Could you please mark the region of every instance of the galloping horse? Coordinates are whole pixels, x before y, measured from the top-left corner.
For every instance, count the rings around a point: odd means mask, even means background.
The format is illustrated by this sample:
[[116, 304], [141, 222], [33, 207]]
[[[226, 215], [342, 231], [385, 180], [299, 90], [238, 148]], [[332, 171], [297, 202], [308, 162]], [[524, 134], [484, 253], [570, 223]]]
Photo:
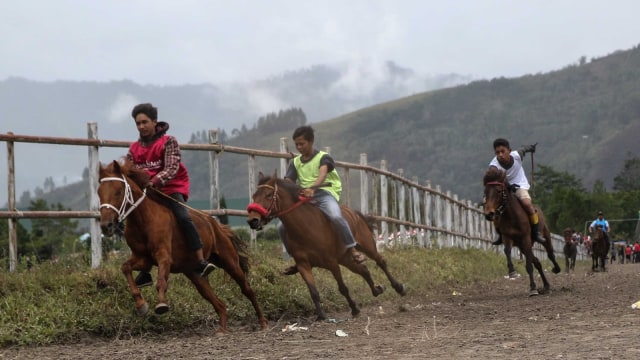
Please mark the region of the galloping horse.
[[[337, 282], [340, 293], [346, 298], [353, 316], [358, 315], [360, 311], [356, 303], [351, 297], [342, 277], [339, 265], [343, 265], [353, 272], [362, 276], [369, 286], [373, 295], [378, 296], [384, 291], [384, 287], [375, 284], [366, 265], [356, 263], [348, 253], [336, 229], [318, 207], [307, 202], [311, 199], [298, 197], [301, 189], [298, 185], [277, 177], [275, 172], [272, 177], [264, 176], [260, 171], [258, 188], [252, 197], [253, 203], [248, 206], [248, 222], [252, 229], [261, 229], [264, 224], [277, 217], [281, 220], [287, 232], [287, 236], [284, 244], [288, 252], [295, 260], [296, 268], [306, 283], [315, 306], [317, 319], [322, 321], [326, 316], [320, 305], [320, 298], [312, 272], [313, 266], [329, 270]], [[343, 206], [342, 212], [349, 225], [357, 243], [357, 249], [376, 262], [386, 275], [395, 291], [404, 296], [406, 292], [404, 285], [398, 282], [388, 271], [386, 261], [378, 252], [372, 230], [372, 219], [367, 219], [363, 214]]]
[[576, 243], [573, 239], [573, 232], [569, 227], [563, 231], [563, 235], [565, 240], [565, 245], [564, 243], [563, 251], [565, 256], [566, 272], [574, 271], [577, 254], [577, 247]]
[[[154, 264], [158, 267], [158, 278], [157, 283], [158, 303], [154, 310], [158, 314], [162, 314], [170, 310], [165, 297], [170, 273], [183, 273], [194, 285], [202, 297], [211, 303], [219, 317], [220, 328], [217, 332], [226, 333], [228, 316], [225, 304], [215, 294], [208, 280], [195, 273], [196, 256], [190, 251], [186, 241], [170, 209], [161, 203], [168, 200], [158, 191], [148, 191], [145, 187], [149, 180], [148, 174], [143, 170], [138, 169], [131, 163], [114, 161], [106, 167], [100, 166], [98, 192], [100, 200], [100, 223], [103, 233], [108, 236], [112, 234], [117, 226], [126, 218], [125, 237], [132, 254], [122, 265], [121, 269], [125, 276], [135, 302], [138, 315], [145, 315], [148, 311], [148, 306], [136, 284], [132, 275], [133, 270], [149, 271]], [[246, 252], [246, 244], [232, 232], [230, 228], [219, 223], [211, 216], [191, 209], [190, 214], [202, 241], [205, 258], [228, 273], [240, 287], [242, 292], [252, 303], [262, 328], [266, 330], [268, 323], [257, 302], [254, 292], [247, 281], [248, 259]]]
[[605, 272], [606, 270], [605, 266], [606, 262], [606, 258], [609, 251], [609, 247], [605, 240], [605, 235], [601, 225], [597, 225], [594, 231], [594, 234], [592, 238], [591, 248], [592, 262], [592, 271], [598, 271]]
[[[510, 190], [510, 185], [506, 179], [506, 173], [492, 166], [486, 173], [483, 180], [485, 201], [484, 208], [484, 213], [487, 220], [492, 221], [501, 234], [504, 243], [510, 272], [514, 271], [511, 261], [510, 250], [512, 245], [516, 246], [525, 257], [525, 265], [530, 281], [530, 288], [529, 295], [531, 296], [546, 292], [550, 289], [550, 285], [546, 278], [539, 260], [534, 254], [532, 248], [531, 230], [529, 218], [520, 201]], [[544, 222], [544, 218], [541, 210], [537, 208], [542, 233], [546, 240], [545, 248], [548, 254], [550, 248], [553, 255], [553, 250], [551, 246], [550, 233]], [[544, 289], [539, 292], [534, 281], [533, 271], [534, 265], [543, 281]], [[560, 272], [560, 268], [554, 258], [550, 257], [554, 265], [554, 272]]]

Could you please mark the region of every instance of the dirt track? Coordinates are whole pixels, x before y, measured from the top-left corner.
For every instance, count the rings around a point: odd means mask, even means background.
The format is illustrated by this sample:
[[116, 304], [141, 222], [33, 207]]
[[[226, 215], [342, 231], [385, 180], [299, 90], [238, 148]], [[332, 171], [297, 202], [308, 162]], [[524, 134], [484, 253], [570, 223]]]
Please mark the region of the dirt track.
[[[515, 280], [497, 279], [491, 283], [456, 289], [456, 294], [444, 290], [425, 297], [408, 296], [373, 307], [364, 308], [358, 319], [351, 319], [345, 305], [345, 313], [328, 313], [336, 322], [313, 322], [311, 318], [270, 323], [270, 331], [258, 332], [231, 324], [232, 335], [214, 336], [203, 333], [184, 336], [168, 336], [108, 341], [88, 340], [81, 344], [32, 348], [16, 348], [0, 349], [0, 359], [242, 359], [514, 359], [640, 359], [640, 309], [634, 310], [629, 306], [640, 299], [640, 264], [612, 265], [607, 273], [591, 273], [582, 264], [575, 274], [549, 275], [553, 291], [547, 295], [527, 297], [528, 281], [525, 276]], [[296, 322], [307, 330], [282, 331], [287, 325]], [[338, 329], [348, 333], [346, 337], [335, 336]]]

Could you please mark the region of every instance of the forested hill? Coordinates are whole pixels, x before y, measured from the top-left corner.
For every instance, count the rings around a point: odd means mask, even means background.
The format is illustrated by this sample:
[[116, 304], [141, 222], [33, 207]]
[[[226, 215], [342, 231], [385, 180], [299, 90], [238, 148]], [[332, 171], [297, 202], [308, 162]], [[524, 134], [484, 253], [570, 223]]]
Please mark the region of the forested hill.
[[[513, 148], [532, 143], [538, 143], [534, 161], [574, 175], [590, 190], [596, 180], [602, 180], [608, 188], [622, 169], [625, 160], [640, 155], [640, 49], [635, 48], [594, 59], [586, 59], [557, 71], [514, 78], [500, 78], [419, 94], [366, 108], [326, 121], [314, 123], [317, 148], [330, 147], [335, 160], [358, 163], [360, 153], [368, 153], [369, 164], [378, 166], [383, 158], [392, 172], [402, 167], [407, 178], [417, 177], [422, 184], [426, 180], [465, 199], [480, 201], [482, 177], [493, 154], [492, 143], [495, 138], [504, 137], [510, 140]], [[266, 121], [222, 142], [231, 145], [278, 151], [280, 137], [290, 138], [295, 123], [305, 123], [304, 114], [294, 110], [295, 118], [272, 116]], [[229, 198], [248, 197], [246, 157], [225, 153], [220, 155], [220, 179], [223, 195]], [[193, 178], [191, 199], [209, 199], [209, 174], [207, 154], [190, 152], [183, 156]], [[278, 163], [272, 160], [257, 160], [258, 169], [271, 174]], [[524, 165], [531, 176], [531, 158], [528, 154]], [[278, 120], [287, 126], [278, 127]], [[290, 151], [295, 150], [290, 140]]]
[[[586, 59], [557, 71], [514, 78], [498, 78], [420, 94], [367, 108], [330, 120], [313, 124], [317, 134], [316, 145], [320, 148], [329, 146], [334, 157], [340, 161], [358, 162], [360, 153], [367, 153], [370, 164], [377, 165], [386, 158], [390, 170], [404, 169], [405, 177], [417, 176], [421, 182], [428, 180], [467, 199], [479, 201], [481, 197], [481, 179], [493, 154], [492, 143], [495, 138], [504, 137], [510, 140], [514, 149], [526, 144], [539, 143], [533, 161], [575, 175], [589, 190], [596, 180], [602, 180], [607, 187], [611, 187], [614, 177], [622, 170], [624, 159], [640, 155], [640, 49], [636, 48], [595, 59]], [[290, 137], [292, 129], [263, 135], [258, 128], [231, 141], [232, 144], [277, 151], [279, 137]], [[221, 164], [221, 176], [225, 194], [245, 196], [247, 190], [241, 188], [244, 183], [232, 180], [246, 177], [246, 163]], [[528, 154], [524, 166], [531, 173], [531, 159]], [[262, 170], [274, 171], [273, 167]]]

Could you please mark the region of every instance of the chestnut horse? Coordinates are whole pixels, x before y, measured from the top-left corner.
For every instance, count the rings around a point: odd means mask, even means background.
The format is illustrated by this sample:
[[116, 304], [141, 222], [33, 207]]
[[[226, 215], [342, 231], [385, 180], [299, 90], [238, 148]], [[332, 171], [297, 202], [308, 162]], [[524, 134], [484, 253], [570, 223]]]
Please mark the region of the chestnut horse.
[[[132, 270], [149, 271], [153, 265], [158, 267], [157, 291], [158, 295], [158, 303], [154, 310], [158, 315], [168, 311], [166, 292], [170, 273], [183, 273], [193, 284], [204, 299], [211, 303], [219, 317], [220, 333], [226, 332], [228, 316], [225, 304], [217, 297], [208, 280], [195, 272], [196, 259], [169, 208], [161, 203], [172, 200], [155, 189], [149, 190], [145, 187], [149, 180], [148, 174], [143, 170], [138, 169], [131, 163], [114, 161], [106, 167], [100, 166], [99, 174], [100, 224], [104, 234], [110, 236], [121, 222], [126, 219], [124, 235], [132, 254], [122, 265], [121, 269], [125, 276], [135, 302], [138, 315], [145, 315], [148, 311], [148, 305], [136, 285], [132, 274]], [[262, 328], [266, 330], [268, 323], [257, 302], [254, 292], [247, 281], [248, 259], [246, 252], [246, 245], [231, 229], [205, 213], [190, 208], [190, 214], [202, 241], [205, 258], [231, 276], [240, 287], [243, 294], [251, 301]]]
[[[534, 255], [532, 247], [531, 228], [529, 218], [520, 201], [510, 189], [510, 185], [506, 179], [506, 173], [494, 167], [490, 167], [483, 178], [485, 200], [484, 211], [486, 219], [493, 222], [495, 227], [501, 234], [505, 248], [510, 273], [514, 271], [511, 259], [511, 246], [516, 246], [525, 257], [525, 265], [530, 281], [529, 296], [547, 292], [551, 287], [544, 273], [539, 259]], [[554, 273], [559, 273], [561, 270], [555, 259], [551, 242], [550, 232], [544, 221], [544, 217], [541, 210], [537, 208], [541, 233], [546, 240], [544, 246], [550, 259], [554, 264]], [[533, 269], [534, 265], [543, 281], [544, 288], [539, 291], [534, 280]]]
[[597, 225], [593, 233], [591, 245], [592, 267], [592, 271], [597, 272], [597, 271], [604, 272], [606, 271], [605, 265], [607, 256], [609, 251], [609, 247], [605, 240], [605, 235], [601, 225]]
[[[344, 296], [350, 306], [352, 315], [357, 316], [360, 311], [356, 303], [351, 297], [342, 277], [339, 265], [343, 265], [351, 271], [362, 276], [370, 288], [373, 295], [378, 297], [385, 289], [380, 285], [375, 285], [371, 275], [366, 265], [356, 263], [349, 254], [336, 229], [320, 209], [309, 203], [310, 198], [299, 198], [301, 187], [283, 179], [278, 179], [275, 172], [272, 177], [264, 176], [260, 171], [257, 191], [252, 196], [253, 203], [248, 206], [248, 217], [247, 221], [252, 229], [261, 229], [264, 224], [277, 217], [281, 220], [287, 232], [287, 237], [284, 241], [285, 248], [295, 261], [296, 268], [307, 285], [315, 308], [318, 321], [327, 318], [320, 304], [320, 298], [312, 272], [313, 266], [329, 270], [337, 282], [340, 293]], [[404, 285], [399, 282], [389, 273], [385, 259], [378, 253], [372, 229], [372, 221], [359, 212], [343, 206], [342, 212], [349, 225], [357, 243], [357, 249], [376, 262], [386, 275], [395, 291], [401, 295], [407, 294]]]

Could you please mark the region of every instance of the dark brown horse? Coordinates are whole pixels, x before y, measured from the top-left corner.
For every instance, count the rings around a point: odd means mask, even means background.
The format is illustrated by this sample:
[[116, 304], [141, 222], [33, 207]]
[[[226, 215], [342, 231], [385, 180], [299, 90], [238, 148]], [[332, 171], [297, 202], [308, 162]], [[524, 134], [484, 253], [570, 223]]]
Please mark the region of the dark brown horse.
[[563, 248], [563, 252], [565, 256], [566, 272], [574, 271], [577, 254], [577, 245], [573, 238], [573, 232], [569, 227], [563, 231], [563, 235], [565, 242]]
[[[161, 204], [166, 200], [157, 190], [147, 190], [144, 186], [149, 182], [149, 177], [145, 171], [137, 169], [130, 163], [114, 161], [106, 167], [100, 166], [98, 192], [100, 200], [100, 222], [103, 233], [109, 237], [120, 222], [127, 219], [124, 234], [132, 255], [121, 266], [131, 291], [138, 314], [143, 315], [147, 313], [148, 306], [136, 284], [132, 275], [133, 270], [149, 271], [154, 265], [158, 267], [157, 291], [159, 300], [154, 312], [161, 314], [169, 310], [166, 293], [170, 273], [183, 273], [194, 285], [202, 297], [212, 304], [219, 317], [220, 328], [218, 332], [226, 333], [228, 316], [225, 304], [215, 294], [208, 280], [195, 273], [196, 257], [190, 249], [170, 209]], [[252, 303], [262, 328], [266, 330], [268, 323], [257, 302], [254, 292], [247, 281], [248, 259], [244, 242], [232, 232], [230, 228], [219, 223], [213, 218], [204, 213], [191, 209], [190, 214], [202, 241], [204, 256], [212, 263], [221, 268], [235, 280], [240, 287], [242, 292]]]
[[609, 251], [609, 246], [605, 239], [605, 234], [602, 228], [599, 224], [595, 229], [593, 233], [591, 245], [592, 265], [592, 271], [596, 272], [598, 271], [605, 272], [606, 258]]
[[[514, 271], [511, 259], [511, 246], [516, 246], [525, 257], [525, 265], [530, 281], [530, 296], [546, 292], [550, 289], [550, 285], [546, 278], [539, 260], [534, 254], [532, 249], [531, 228], [529, 218], [520, 201], [510, 189], [510, 185], [506, 179], [506, 173], [492, 166], [486, 173], [483, 180], [485, 201], [484, 212], [486, 219], [493, 222], [495, 227], [501, 234], [504, 244], [510, 273]], [[544, 245], [550, 260], [554, 263], [554, 272], [561, 272], [560, 268], [555, 259], [550, 238], [550, 232], [544, 222], [544, 217], [540, 209], [537, 209], [540, 222], [541, 233], [546, 240]], [[534, 265], [543, 281], [544, 288], [539, 292], [534, 281], [533, 269]]]
[[[320, 298], [312, 272], [313, 266], [329, 270], [337, 282], [340, 293], [345, 297], [351, 309], [352, 316], [356, 316], [360, 311], [356, 303], [351, 297], [348, 289], [342, 278], [340, 264], [353, 272], [362, 276], [370, 288], [373, 295], [377, 296], [384, 291], [384, 287], [375, 284], [366, 265], [356, 263], [348, 253], [343, 242], [334, 226], [319, 208], [298, 197], [301, 190], [299, 186], [283, 179], [278, 179], [276, 173], [271, 178], [260, 173], [258, 188], [252, 197], [253, 203], [248, 206], [248, 222], [253, 229], [258, 229], [277, 216], [282, 222], [287, 232], [287, 238], [284, 242], [287, 251], [294, 259], [297, 270], [307, 285], [316, 310], [318, 320], [326, 319], [326, 316], [320, 305]], [[405, 295], [405, 287], [389, 273], [385, 259], [377, 252], [376, 244], [372, 230], [372, 222], [367, 220], [363, 214], [346, 207], [342, 207], [343, 214], [349, 225], [357, 243], [357, 249], [373, 260], [383, 270], [395, 291], [401, 295]]]

